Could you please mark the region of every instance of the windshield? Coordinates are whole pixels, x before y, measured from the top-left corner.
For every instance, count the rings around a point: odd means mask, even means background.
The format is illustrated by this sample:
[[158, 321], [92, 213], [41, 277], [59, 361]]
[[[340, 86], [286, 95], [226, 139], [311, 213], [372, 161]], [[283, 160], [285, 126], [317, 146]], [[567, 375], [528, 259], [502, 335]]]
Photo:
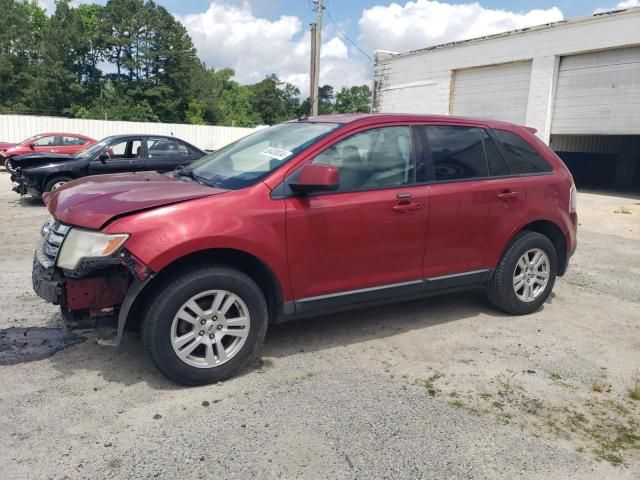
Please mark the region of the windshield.
[[338, 128], [342, 124], [330, 123], [321, 123], [299, 122], [297, 123], [285, 123], [261, 130], [239, 140], [216, 152], [210, 154], [185, 167], [181, 172], [202, 180], [206, 183], [221, 188], [236, 190], [252, 185], [300, 152], [321, 138]]
[[112, 137], [107, 137], [102, 140], [88, 147], [75, 154], [74, 158], [87, 158], [91, 157], [95, 155], [107, 146], [110, 142]]

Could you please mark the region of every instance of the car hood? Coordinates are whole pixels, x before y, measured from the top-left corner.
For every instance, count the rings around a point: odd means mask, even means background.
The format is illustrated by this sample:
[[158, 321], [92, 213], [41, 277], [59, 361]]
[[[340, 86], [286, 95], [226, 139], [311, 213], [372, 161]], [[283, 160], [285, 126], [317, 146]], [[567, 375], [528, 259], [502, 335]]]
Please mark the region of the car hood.
[[168, 175], [155, 172], [142, 172], [93, 176], [77, 179], [43, 196], [45, 202], [50, 213], [63, 223], [93, 229], [99, 229], [116, 217], [152, 208], [222, 193], [228, 190], [205, 186], [195, 182], [175, 179]]
[[[29, 153], [27, 154], [15, 156], [11, 158], [11, 162], [14, 167], [27, 168], [56, 162], [69, 160], [74, 158], [73, 155], [48, 153]], [[12, 150], [7, 150], [7, 157], [11, 151]]]

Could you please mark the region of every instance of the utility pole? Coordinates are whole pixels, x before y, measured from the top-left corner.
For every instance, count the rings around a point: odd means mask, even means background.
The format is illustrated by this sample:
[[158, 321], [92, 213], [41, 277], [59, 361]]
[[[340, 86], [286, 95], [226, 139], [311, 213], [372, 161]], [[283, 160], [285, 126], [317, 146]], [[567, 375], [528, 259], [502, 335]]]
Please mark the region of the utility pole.
[[323, 13], [323, 0], [314, 0], [314, 4], [316, 5], [317, 19], [315, 26], [315, 32], [313, 25], [311, 34], [312, 40], [311, 60], [312, 66], [310, 73], [312, 77], [310, 95], [311, 111], [311, 115], [314, 116], [318, 115], [319, 107], [319, 84], [320, 62], [321, 40]]
[[[310, 85], [309, 96], [310, 110], [309, 115], [312, 116], [317, 115], [317, 104], [316, 99], [318, 91], [318, 87], [316, 81], [316, 51], [317, 47], [316, 43], [317, 39], [316, 31], [317, 27], [316, 23], [310, 23], [310, 44], [311, 42], [310, 51]], [[315, 105], [315, 111], [313, 110]]]

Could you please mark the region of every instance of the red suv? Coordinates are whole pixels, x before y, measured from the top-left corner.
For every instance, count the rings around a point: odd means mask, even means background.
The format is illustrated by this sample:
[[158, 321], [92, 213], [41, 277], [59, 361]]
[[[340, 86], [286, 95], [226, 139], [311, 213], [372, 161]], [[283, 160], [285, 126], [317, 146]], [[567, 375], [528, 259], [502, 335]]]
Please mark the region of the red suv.
[[10, 159], [17, 156], [38, 153], [49, 153], [65, 155], [71, 155], [77, 153], [82, 150], [95, 143], [96, 141], [88, 137], [82, 135], [65, 133], [46, 133], [33, 136], [16, 145], [10, 146], [0, 153], [5, 169], [13, 173], [14, 171], [10, 162]]
[[43, 240], [36, 253], [33, 271], [33, 288], [43, 298], [60, 306], [65, 319], [72, 324], [91, 318], [113, 320], [118, 335], [102, 343], [118, 345], [124, 328], [140, 324], [144, 346], [159, 369], [171, 379], [189, 385], [210, 383], [232, 376], [257, 355], [269, 324], [359, 307], [483, 286], [492, 304], [511, 314], [527, 314], [539, 308], [551, 292], [556, 276], [563, 275], [576, 245], [576, 192], [570, 173], [560, 159], [527, 128], [500, 122], [440, 116], [368, 114], [325, 116], [288, 122], [253, 134], [174, 172], [105, 175], [74, 180], [44, 197], [52, 218], [43, 228]]

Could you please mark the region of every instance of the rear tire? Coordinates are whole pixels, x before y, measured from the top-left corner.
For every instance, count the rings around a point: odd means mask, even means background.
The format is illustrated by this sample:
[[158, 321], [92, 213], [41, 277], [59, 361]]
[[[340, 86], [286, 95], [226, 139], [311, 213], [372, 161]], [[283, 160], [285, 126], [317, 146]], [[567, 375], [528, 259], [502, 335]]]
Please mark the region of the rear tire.
[[66, 183], [72, 180], [72, 178], [65, 176], [57, 176], [47, 181], [45, 185], [44, 192], [50, 192], [60, 187]]
[[522, 315], [531, 313], [539, 309], [546, 300], [553, 289], [557, 273], [557, 253], [554, 246], [549, 238], [537, 232], [523, 231], [516, 236], [507, 248], [486, 288], [486, 294], [491, 303], [505, 312], [516, 315]]
[[230, 267], [216, 266], [187, 270], [160, 287], [152, 299], [142, 327], [142, 337], [144, 345], [153, 362], [162, 373], [173, 381], [186, 385], [205, 385], [226, 379], [236, 374], [258, 356], [264, 340], [268, 323], [268, 309], [263, 293], [256, 283], [247, 275]]

